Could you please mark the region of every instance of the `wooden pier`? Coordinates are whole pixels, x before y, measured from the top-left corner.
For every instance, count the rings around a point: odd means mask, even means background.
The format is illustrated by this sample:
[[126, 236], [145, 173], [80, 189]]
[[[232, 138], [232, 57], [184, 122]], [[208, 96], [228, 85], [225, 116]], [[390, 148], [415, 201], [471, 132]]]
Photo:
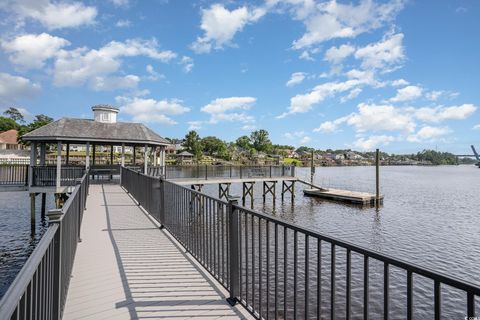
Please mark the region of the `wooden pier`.
[[164, 229], [159, 230], [157, 223], [153, 222], [125, 191], [119, 185], [91, 185], [81, 230], [82, 242], [78, 244], [63, 319], [118, 319], [163, 318], [190, 319], [194, 318], [209, 319], [252, 319], [246, 310], [240, 306], [232, 307], [226, 301], [228, 294], [224, 288], [209, 275]]
[[[360, 192], [328, 188], [314, 188], [310, 189], [304, 189], [304, 195], [309, 196], [316, 197], [331, 200], [361, 205], [365, 206], [370, 205], [374, 205], [377, 203], [376, 196], [377, 195], [364, 192]], [[384, 196], [380, 194], [378, 204], [382, 204]]]

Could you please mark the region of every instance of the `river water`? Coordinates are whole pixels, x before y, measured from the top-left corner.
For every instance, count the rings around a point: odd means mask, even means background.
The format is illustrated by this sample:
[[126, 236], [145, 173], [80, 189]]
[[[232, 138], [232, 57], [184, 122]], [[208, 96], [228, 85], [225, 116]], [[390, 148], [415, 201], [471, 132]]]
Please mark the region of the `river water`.
[[[288, 195], [283, 203], [277, 199], [277, 204], [273, 208], [271, 196], [263, 205], [260, 182], [255, 187], [255, 209], [269, 213], [298, 225], [313, 229], [325, 235], [350, 242], [383, 253], [480, 285], [480, 196], [480, 170], [474, 166], [399, 167], [390, 166], [381, 168], [381, 193], [385, 195], [384, 205], [380, 208], [362, 208], [303, 196], [303, 186], [297, 184], [295, 201], [293, 207]], [[0, 193], [0, 297], [5, 291], [34, 247], [46, 225], [39, 217], [39, 196], [37, 200], [37, 219], [36, 234], [32, 237], [30, 231], [30, 213], [28, 192]], [[323, 167], [316, 169], [315, 184], [327, 187], [371, 192], [375, 191], [375, 167]], [[432, 318], [430, 297], [434, 285], [427, 284], [423, 285], [420, 280], [420, 290], [414, 298], [414, 304], [418, 311], [416, 318]], [[461, 295], [446, 292], [443, 297], [446, 306], [444, 316], [448, 318], [464, 318], [464, 300]], [[373, 303], [370, 314], [373, 319], [382, 317], [382, 292], [376, 290], [375, 280], [371, 278], [371, 301], [379, 300]], [[352, 296], [352, 309], [355, 315], [356, 305], [361, 305], [362, 295], [361, 287], [355, 288], [354, 282]], [[395, 280], [404, 284], [392, 289], [393, 293], [404, 290], [405, 278], [403, 274], [392, 271], [392, 282], [395, 287]], [[402, 315], [405, 303], [392, 295], [392, 309]], [[296, 176], [305, 180], [310, 181], [310, 168], [296, 168]], [[205, 187], [204, 191], [218, 197], [218, 189], [214, 185]], [[241, 195], [241, 186], [233, 185], [230, 194]], [[355, 257], [352, 257], [352, 277], [355, 283]], [[370, 268], [371, 273], [383, 269], [373, 263]], [[49, 198], [48, 205], [53, 207], [53, 199]], [[277, 195], [279, 195], [281, 186], [277, 186]], [[341, 294], [337, 300], [342, 301]]]
[[[283, 203], [277, 199], [277, 205], [273, 208], [271, 196], [267, 196], [266, 203], [263, 205], [261, 183], [256, 184], [254, 209], [269, 213], [298, 225], [315, 230], [325, 235], [350, 242], [418, 265], [480, 285], [480, 212], [479, 207], [480, 171], [476, 166], [437, 166], [433, 167], [401, 166], [382, 167], [380, 171], [381, 193], [385, 195], [384, 205], [380, 208], [362, 208], [303, 196], [303, 185], [297, 184], [295, 201], [293, 207], [288, 195]], [[375, 167], [317, 167], [314, 182], [320, 186], [375, 193]], [[414, 278], [414, 318], [424, 319], [433, 318], [433, 283]], [[383, 317], [383, 265], [372, 263], [369, 271], [373, 275], [370, 281], [370, 315], [373, 319]], [[405, 314], [405, 274], [391, 268], [391, 311], [402, 319]], [[464, 294], [446, 289], [442, 290], [443, 314], [446, 318], [459, 319], [465, 317], [466, 301]], [[362, 260], [352, 256], [352, 308], [353, 318], [362, 318], [361, 307], [363, 301], [362, 280]], [[310, 182], [310, 168], [296, 168], [296, 176]], [[207, 193], [218, 196], [218, 187], [206, 185], [204, 189]], [[341, 301], [346, 301], [340, 293], [337, 297], [337, 314], [342, 315]], [[241, 195], [241, 186], [232, 185], [231, 195]], [[337, 256], [337, 268], [344, 268], [345, 258], [343, 253], [343, 260]], [[342, 275], [337, 275], [337, 285], [343, 286]], [[277, 197], [281, 187], [279, 183], [277, 187]], [[327, 282], [325, 291], [329, 291]], [[323, 258], [328, 262], [328, 257]]]
[[[36, 196], [36, 225], [33, 234], [30, 222], [30, 197], [28, 192], [0, 192], [0, 297], [2, 297], [17, 274], [34, 249], [36, 245], [47, 228], [47, 223], [46, 218], [42, 219], [40, 214], [41, 206], [41, 196]], [[54, 208], [54, 202], [53, 195], [47, 195], [46, 206], [46, 210]]]

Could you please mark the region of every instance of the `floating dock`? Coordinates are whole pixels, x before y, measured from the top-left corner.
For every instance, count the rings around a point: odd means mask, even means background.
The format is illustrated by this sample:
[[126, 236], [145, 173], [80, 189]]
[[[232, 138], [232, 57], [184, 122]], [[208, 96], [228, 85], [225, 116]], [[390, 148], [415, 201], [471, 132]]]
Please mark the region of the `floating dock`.
[[[332, 200], [351, 203], [360, 205], [365, 206], [371, 205], [375, 205], [376, 201], [376, 195], [368, 193], [328, 188], [317, 188], [313, 189], [304, 189], [304, 195], [309, 196]], [[382, 204], [384, 196], [380, 194], [379, 200], [379, 204]]]

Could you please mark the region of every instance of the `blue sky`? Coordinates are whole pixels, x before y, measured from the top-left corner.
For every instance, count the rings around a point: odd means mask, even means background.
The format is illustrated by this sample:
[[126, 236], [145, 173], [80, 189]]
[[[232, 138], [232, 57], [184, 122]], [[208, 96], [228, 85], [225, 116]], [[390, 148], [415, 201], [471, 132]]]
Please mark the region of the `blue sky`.
[[195, 129], [201, 136], [214, 135], [229, 141], [257, 129], [269, 130], [273, 143], [311, 146], [317, 148], [350, 148], [367, 151], [377, 147], [388, 152], [413, 152], [426, 148], [463, 153], [468, 152], [470, 143], [480, 145], [480, 94], [478, 89], [480, 65], [480, 3], [476, 1], [415, 1], [411, 0], [369, 1], [266, 0], [262, 1], [156, 1], [120, 0], [99, 1], [7, 0], [0, 4], [0, 110], [16, 105], [28, 116], [41, 113], [54, 117], [91, 117], [91, 105], [107, 102], [120, 108], [119, 120], [142, 122], [166, 137], [183, 137], [188, 130]]

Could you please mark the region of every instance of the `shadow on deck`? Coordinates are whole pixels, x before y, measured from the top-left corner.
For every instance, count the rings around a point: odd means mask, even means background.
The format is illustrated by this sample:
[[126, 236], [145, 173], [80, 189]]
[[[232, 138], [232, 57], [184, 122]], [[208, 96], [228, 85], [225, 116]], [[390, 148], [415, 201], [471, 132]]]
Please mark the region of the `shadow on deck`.
[[82, 241], [78, 247], [63, 319], [161, 319], [170, 318], [177, 319], [200, 318], [206, 319], [229, 318], [250, 318], [244, 309], [230, 307], [226, 301], [226, 291], [186, 254], [167, 232], [159, 229], [119, 185], [91, 185], [81, 232]]

